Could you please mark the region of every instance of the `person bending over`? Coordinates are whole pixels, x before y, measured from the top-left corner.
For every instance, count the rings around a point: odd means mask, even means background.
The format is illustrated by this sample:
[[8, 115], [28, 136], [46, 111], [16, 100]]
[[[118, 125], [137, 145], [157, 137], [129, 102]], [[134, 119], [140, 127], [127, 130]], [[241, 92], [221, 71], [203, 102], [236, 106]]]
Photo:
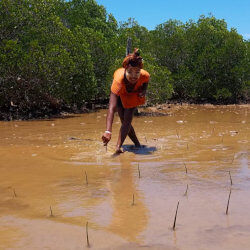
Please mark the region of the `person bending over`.
[[133, 53], [125, 57], [123, 61], [122, 68], [117, 69], [114, 73], [113, 82], [111, 86], [111, 91], [109, 103], [109, 108], [107, 113], [106, 126], [106, 130], [103, 135], [102, 138], [104, 145], [107, 145], [111, 139], [112, 131], [112, 125], [114, 117], [114, 114], [117, 109], [121, 122], [121, 126], [116, 147], [116, 154], [122, 153], [121, 147], [124, 141], [128, 135], [135, 145], [136, 147], [140, 147], [140, 143], [137, 137], [134, 129], [131, 124], [136, 107], [145, 103], [145, 96], [148, 84], [150, 78], [150, 74], [147, 71], [143, 70], [143, 65], [142, 58], [139, 54], [138, 49], [135, 49]]

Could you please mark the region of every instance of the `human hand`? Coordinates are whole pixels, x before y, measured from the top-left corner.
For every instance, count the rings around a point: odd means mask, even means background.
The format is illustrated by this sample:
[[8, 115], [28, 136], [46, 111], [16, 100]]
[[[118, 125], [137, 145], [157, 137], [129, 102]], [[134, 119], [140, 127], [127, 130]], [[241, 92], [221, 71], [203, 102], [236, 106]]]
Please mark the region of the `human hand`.
[[111, 139], [111, 134], [106, 132], [105, 131], [102, 137], [102, 140], [104, 144], [105, 147]]
[[138, 96], [142, 98], [143, 97], [146, 95], [146, 90], [141, 90], [138, 94]]

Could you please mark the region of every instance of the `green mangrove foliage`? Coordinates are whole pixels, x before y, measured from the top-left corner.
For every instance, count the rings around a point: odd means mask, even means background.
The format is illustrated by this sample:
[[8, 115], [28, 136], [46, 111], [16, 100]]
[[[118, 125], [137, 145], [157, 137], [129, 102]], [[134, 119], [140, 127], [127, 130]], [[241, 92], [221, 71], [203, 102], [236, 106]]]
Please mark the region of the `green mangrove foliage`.
[[184, 24], [175, 20], [170, 20], [162, 24], [157, 26], [153, 33], [153, 44], [158, 44], [158, 48], [151, 51], [153, 52], [159, 64], [166, 67], [172, 72], [174, 92], [174, 96], [183, 99], [192, 100], [224, 101], [237, 102], [242, 96], [247, 87], [247, 83], [249, 80], [249, 53], [246, 48], [247, 43], [243, 40], [242, 36], [237, 33], [235, 29], [227, 30], [227, 23], [223, 20], [219, 20], [212, 16], [210, 17], [201, 16], [197, 22], [191, 21]]
[[201, 16], [197, 22], [191, 20], [185, 23], [174, 20], [169, 20], [150, 31], [137, 23], [134, 19], [118, 24], [113, 15], [107, 13], [104, 6], [98, 4], [93, 0], [1, 0], [0, 5], [0, 119], [34, 118], [55, 113], [64, 110], [78, 110], [93, 101], [98, 102], [108, 99], [114, 70], [120, 66], [125, 54], [128, 36], [132, 39], [132, 47], [139, 47], [144, 60], [145, 68], [151, 75], [151, 80], [148, 91], [148, 104], [165, 102], [170, 99], [174, 99], [199, 102], [204, 101], [224, 103], [244, 101], [249, 100], [250, 88], [250, 46], [235, 29], [228, 30], [226, 21], [217, 19], [213, 16]]

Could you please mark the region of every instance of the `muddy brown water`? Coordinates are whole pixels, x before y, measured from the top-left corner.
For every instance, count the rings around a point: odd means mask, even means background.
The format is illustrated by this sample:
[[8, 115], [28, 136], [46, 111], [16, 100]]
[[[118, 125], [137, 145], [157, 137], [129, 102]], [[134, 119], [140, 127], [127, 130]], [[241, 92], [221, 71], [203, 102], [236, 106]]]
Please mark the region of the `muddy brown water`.
[[[90, 247], [94, 249], [229, 249], [250, 249], [250, 184], [249, 151], [250, 130], [249, 105], [213, 106], [184, 105], [171, 107], [159, 111], [169, 115], [158, 117], [134, 117], [133, 124], [140, 140], [147, 147], [137, 150], [131, 147], [131, 141], [126, 138], [125, 145], [126, 152], [118, 157], [112, 157], [120, 124], [117, 114], [114, 120], [112, 140], [106, 150], [99, 139], [105, 129], [106, 110], [89, 114], [75, 115], [69, 118], [34, 121], [22, 121], [0, 122], [0, 249], [87, 249], [85, 222], [88, 222], [88, 232]], [[175, 230], [172, 229], [178, 200], [179, 204]], [[231, 195], [227, 216], [226, 210], [230, 188]], [[232, 178], [232, 186], [230, 179], [229, 170]], [[139, 179], [138, 164], [140, 172]]]

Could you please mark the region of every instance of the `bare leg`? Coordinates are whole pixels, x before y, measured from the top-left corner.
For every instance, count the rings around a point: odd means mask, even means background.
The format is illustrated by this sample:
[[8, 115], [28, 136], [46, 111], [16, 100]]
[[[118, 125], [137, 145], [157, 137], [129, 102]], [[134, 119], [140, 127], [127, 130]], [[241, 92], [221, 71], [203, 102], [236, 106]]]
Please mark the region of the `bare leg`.
[[[137, 137], [134, 129], [132, 125], [131, 124], [130, 129], [128, 133], [128, 135], [135, 145], [135, 146], [140, 147], [140, 143]], [[118, 107], [118, 112], [122, 125], [124, 121], [124, 108], [122, 107]], [[119, 138], [121, 136], [120, 132], [119, 134]]]
[[117, 153], [121, 153], [121, 149], [120, 149], [125, 139], [128, 134], [130, 129], [131, 129], [131, 123], [133, 118], [134, 108], [129, 108], [131, 109], [124, 109], [124, 119], [122, 125], [120, 129], [120, 131], [117, 143], [117, 147], [116, 151]]

